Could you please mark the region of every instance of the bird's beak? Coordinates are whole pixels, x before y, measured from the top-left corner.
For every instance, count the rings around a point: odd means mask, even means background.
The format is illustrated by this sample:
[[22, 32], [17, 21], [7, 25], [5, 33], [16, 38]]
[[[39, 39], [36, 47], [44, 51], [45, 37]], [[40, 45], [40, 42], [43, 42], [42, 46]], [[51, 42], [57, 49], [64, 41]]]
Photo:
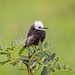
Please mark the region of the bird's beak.
[[48, 29], [48, 27], [44, 27], [41, 29]]

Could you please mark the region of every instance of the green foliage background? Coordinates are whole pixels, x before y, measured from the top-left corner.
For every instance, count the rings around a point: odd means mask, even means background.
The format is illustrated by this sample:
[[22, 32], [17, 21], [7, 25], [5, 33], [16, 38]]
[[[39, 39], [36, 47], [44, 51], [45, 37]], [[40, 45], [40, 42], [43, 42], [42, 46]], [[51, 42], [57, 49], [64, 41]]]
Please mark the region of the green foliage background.
[[[46, 32], [47, 32], [46, 41], [50, 41], [51, 45], [51, 48], [56, 52], [57, 56], [61, 57], [60, 58], [60, 62], [62, 62], [71, 66], [71, 67], [75, 67], [75, 0], [0, 0], [0, 44], [3, 44], [4, 48], [6, 45], [10, 46], [11, 41], [15, 41], [16, 39], [21, 37], [22, 35], [25, 39], [27, 35], [27, 33], [31, 25], [32, 24], [33, 24], [35, 20], [41, 20], [45, 26], [49, 28]], [[27, 75], [27, 72], [25, 71], [19, 71], [18, 68], [19, 68], [18, 65], [14, 67], [13, 67], [8, 64], [3, 65], [5, 66], [0, 66], [0, 75], [6, 75], [4, 74], [9, 75]], [[59, 72], [59, 71], [53, 75], [74, 75], [73, 73], [66, 71], [61, 71]], [[0, 60], [5, 60], [5, 57], [1, 56], [0, 55]], [[23, 64], [21, 68], [25, 68], [25, 67]]]

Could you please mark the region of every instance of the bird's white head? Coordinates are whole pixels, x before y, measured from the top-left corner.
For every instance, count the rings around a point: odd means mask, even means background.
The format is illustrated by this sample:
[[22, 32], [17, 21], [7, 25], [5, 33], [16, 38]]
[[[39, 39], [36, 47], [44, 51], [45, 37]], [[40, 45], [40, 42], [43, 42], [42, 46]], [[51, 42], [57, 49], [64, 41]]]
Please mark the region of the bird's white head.
[[49, 28], [45, 27], [44, 27], [43, 23], [40, 21], [35, 21], [34, 24], [35, 29], [39, 30], [43, 30], [44, 32], [44, 30]]

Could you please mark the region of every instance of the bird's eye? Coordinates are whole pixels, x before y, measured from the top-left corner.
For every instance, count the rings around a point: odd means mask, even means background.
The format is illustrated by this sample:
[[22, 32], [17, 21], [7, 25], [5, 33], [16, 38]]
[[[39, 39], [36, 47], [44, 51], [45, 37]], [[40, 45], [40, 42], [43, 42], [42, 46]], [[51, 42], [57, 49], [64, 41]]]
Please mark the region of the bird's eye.
[[40, 26], [39, 28], [41, 28]]

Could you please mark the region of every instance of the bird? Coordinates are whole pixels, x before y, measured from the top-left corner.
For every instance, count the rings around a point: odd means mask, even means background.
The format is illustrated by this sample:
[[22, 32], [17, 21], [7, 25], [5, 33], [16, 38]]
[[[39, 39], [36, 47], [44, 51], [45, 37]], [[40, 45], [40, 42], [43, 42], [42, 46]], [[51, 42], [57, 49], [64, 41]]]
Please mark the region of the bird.
[[[45, 29], [48, 29], [48, 27], [44, 27], [43, 23], [40, 21], [35, 21], [31, 26], [27, 35], [27, 40], [25, 41], [25, 45], [23, 47], [19, 52], [19, 55], [23, 53], [22, 52], [24, 51], [25, 48], [35, 45], [33, 46], [36, 46], [40, 43], [38, 42], [42, 42], [42, 44], [45, 39], [46, 35]], [[31, 55], [27, 56], [30, 57], [30, 56]], [[35, 54], [35, 51], [34, 52]]]
[[39, 42], [43, 42], [46, 36], [45, 28], [46, 29], [48, 29], [48, 27], [44, 27], [43, 23], [40, 21], [35, 21], [33, 25], [32, 23], [32, 26], [31, 26], [29, 31], [27, 35], [27, 40], [25, 42], [24, 48], [34, 45], [37, 46]]

